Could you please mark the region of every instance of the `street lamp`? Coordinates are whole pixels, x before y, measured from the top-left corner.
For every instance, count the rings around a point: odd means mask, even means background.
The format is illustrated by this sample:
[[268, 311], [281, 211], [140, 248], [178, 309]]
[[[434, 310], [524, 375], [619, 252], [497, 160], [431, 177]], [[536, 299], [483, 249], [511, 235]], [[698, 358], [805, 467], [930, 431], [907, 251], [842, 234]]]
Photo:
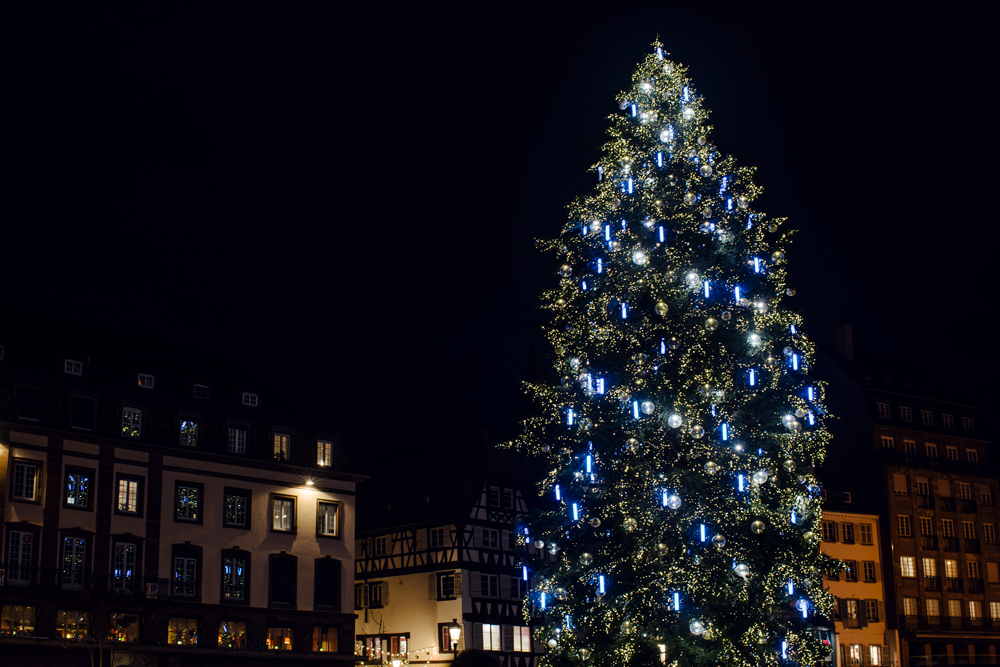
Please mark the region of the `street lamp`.
[[451, 648], [452, 652], [457, 652], [457, 646], [462, 630], [461, 625], [458, 624], [457, 619], [453, 619], [452, 625], [448, 626], [448, 630], [451, 642]]

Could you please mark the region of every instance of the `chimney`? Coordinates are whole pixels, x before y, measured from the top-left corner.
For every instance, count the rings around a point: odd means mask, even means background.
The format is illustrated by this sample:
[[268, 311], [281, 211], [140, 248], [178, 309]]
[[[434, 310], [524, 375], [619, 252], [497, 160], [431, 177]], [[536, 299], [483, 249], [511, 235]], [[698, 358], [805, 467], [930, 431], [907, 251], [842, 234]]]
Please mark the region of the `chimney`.
[[850, 324], [845, 322], [834, 329], [835, 348], [842, 356], [848, 360], [853, 361], [853, 343], [852, 328]]

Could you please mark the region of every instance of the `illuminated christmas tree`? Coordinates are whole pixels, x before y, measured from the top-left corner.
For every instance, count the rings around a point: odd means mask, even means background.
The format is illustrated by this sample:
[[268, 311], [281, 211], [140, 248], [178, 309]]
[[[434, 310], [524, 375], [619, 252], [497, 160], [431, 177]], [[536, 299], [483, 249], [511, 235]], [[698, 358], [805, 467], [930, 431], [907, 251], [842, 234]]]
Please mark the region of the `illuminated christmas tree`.
[[558, 286], [544, 293], [542, 302], [551, 315], [545, 331], [554, 359], [553, 382], [527, 385], [539, 407], [538, 416], [527, 420], [514, 446], [543, 458], [550, 472], [540, 484], [544, 507], [523, 529], [530, 602], [545, 620], [538, 639], [549, 647], [545, 665], [813, 665], [829, 651], [810, 629], [833, 600], [821, 588], [827, 561], [819, 552], [820, 487], [812, 472], [822, 459], [829, 434], [824, 427], [823, 386], [810, 376], [814, 347], [802, 332], [801, 316], [787, 309], [786, 257], [791, 234], [780, 219], [767, 219], [753, 204], [760, 191], [751, 168], [741, 167], [713, 145], [707, 112], [681, 66], [666, 59], [659, 43], [633, 74], [632, 88], [622, 94], [596, 171], [597, 189], [569, 206], [569, 219], [558, 238], [542, 245], [558, 255]]

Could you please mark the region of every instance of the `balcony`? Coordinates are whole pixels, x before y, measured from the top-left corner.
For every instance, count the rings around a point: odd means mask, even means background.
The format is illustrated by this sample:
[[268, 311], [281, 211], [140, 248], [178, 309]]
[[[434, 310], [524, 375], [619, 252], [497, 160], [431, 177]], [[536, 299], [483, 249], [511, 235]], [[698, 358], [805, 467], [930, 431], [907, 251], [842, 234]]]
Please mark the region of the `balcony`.
[[937, 549], [938, 547], [937, 537], [933, 535], [921, 535], [921, 544], [922, 548], [927, 549]]
[[984, 593], [984, 583], [982, 579], [969, 579], [968, 582], [969, 593]]
[[929, 591], [941, 591], [941, 577], [937, 576], [928, 576], [924, 577], [925, 589]]
[[971, 514], [975, 514], [977, 510], [977, 502], [973, 499], [960, 499], [960, 509], [962, 513]]
[[959, 542], [957, 538], [951, 537], [946, 537], [942, 539], [943, 543], [943, 550], [948, 551], [959, 552]]
[[918, 494], [916, 496], [918, 507], [922, 509], [934, 509], [935, 505], [934, 501], [934, 497], [932, 495]]
[[955, 499], [951, 497], [943, 497], [939, 499], [940, 510], [952, 512], [956, 511], [956, 506]]
[[963, 582], [962, 578], [956, 577], [946, 577], [945, 580], [946, 587], [949, 592], [963, 592]]
[[978, 618], [939, 616], [914, 615], [912, 616], [899, 616], [900, 628], [909, 631], [959, 631], [994, 632], [1000, 629], [1000, 621], [987, 618]]
[[980, 541], [979, 539], [965, 538], [965, 551], [968, 553], [977, 553], [977, 554], [981, 552]]

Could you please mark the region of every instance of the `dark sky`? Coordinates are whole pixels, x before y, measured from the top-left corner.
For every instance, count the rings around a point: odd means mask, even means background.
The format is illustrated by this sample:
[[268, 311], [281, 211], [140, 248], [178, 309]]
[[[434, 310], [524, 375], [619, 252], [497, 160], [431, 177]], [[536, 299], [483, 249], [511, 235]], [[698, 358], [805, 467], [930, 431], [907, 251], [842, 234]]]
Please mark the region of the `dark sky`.
[[390, 8], [386, 3], [232, 3], [180, 7], [175, 3], [133, 3], [115, 8], [27, 6], [8, 10], [5, 156], [8, 164], [0, 308], [47, 314], [221, 347], [272, 376], [308, 406], [342, 428], [349, 441], [366, 447], [484, 423], [503, 435], [516, 416], [540, 291], [553, 282], [553, 260], [534, 251], [533, 239], [558, 233], [567, 201], [587, 191], [614, 99], [657, 34], [713, 112], [714, 140], [721, 150], [758, 169], [763, 212], [788, 217], [801, 234], [788, 253], [799, 306], [814, 338], [824, 342], [846, 313], [860, 346], [916, 358], [962, 387], [992, 413], [998, 403], [995, 254], [998, 222], [995, 17], [984, 4], [946, 3], [930, 14], [911, 8], [849, 11], [841, 2], [758, 11], [751, 3], [606, 3], [574, 3], [557, 10], [498, 4], [488, 12], [477, 6]]

